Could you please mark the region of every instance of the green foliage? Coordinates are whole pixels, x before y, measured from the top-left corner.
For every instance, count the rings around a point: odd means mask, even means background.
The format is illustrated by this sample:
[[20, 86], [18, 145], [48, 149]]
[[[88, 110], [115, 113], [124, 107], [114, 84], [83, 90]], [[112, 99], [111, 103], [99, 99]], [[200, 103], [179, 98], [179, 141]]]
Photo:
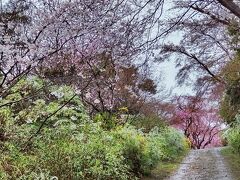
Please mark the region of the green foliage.
[[[65, 86], [60, 87], [52, 85], [50, 82], [42, 80], [37, 77], [33, 76], [31, 77], [23, 78], [10, 90], [4, 99], [0, 103], [1, 107], [0, 112], [0, 121], [2, 129], [0, 131], [3, 132], [3, 128], [5, 136], [15, 137], [17, 141], [25, 138], [21, 135], [29, 136], [41, 125], [46, 118], [56, 111], [66, 102], [74, 95], [74, 91], [71, 87]], [[77, 123], [81, 123], [89, 121], [89, 117], [86, 112], [86, 111], [81, 102], [79, 97], [75, 97], [72, 101], [67, 104], [63, 109], [50, 118], [49, 117], [48, 121], [44, 124], [49, 127], [53, 127], [64, 121], [72, 122]], [[21, 134], [21, 131], [26, 132]]]
[[233, 20], [232, 20], [231, 24], [228, 28], [229, 35], [233, 38], [232, 39], [231, 43], [234, 45], [238, 45], [238, 44], [240, 41], [240, 36], [239, 27], [239, 23], [237, 21]]
[[240, 154], [238, 154], [232, 150], [234, 149], [230, 147], [226, 147], [221, 150], [221, 153], [226, 161], [227, 164], [230, 169], [228, 170], [231, 170], [233, 180], [234, 179], [239, 179], [240, 175], [240, 165], [239, 167], [240, 161]]
[[14, 143], [5, 143], [0, 161], [1, 162], [0, 173], [6, 179], [24, 179], [25, 176], [28, 179], [35, 179], [40, 177], [40, 175], [46, 177], [52, 177], [56, 176], [60, 179], [130, 179], [131, 175], [128, 170], [128, 166], [124, 160], [121, 144], [115, 140], [109, 131], [105, 131], [97, 124], [92, 124], [88, 125], [71, 123], [65, 124], [63, 123], [53, 129], [45, 128], [41, 135], [35, 139], [34, 143], [30, 151], [24, 152]]
[[130, 123], [138, 129], [142, 129], [145, 132], [149, 132], [155, 127], [161, 128], [166, 126], [166, 125], [165, 121], [161, 118], [157, 116], [147, 116], [149, 117], [143, 116], [137, 116], [129, 118]]
[[100, 123], [102, 128], [108, 130], [112, 129], [116, 127], [118, 122], [117, 116], [115, 114], [111, 114], [107, 112], [103, 112], [96, 114], [93, 119], [94, 119], [94, 122], [98, 122]]
[[233, 106], [231, 103], [230, 96], [226, 94], [225, 95], [221, 102], [220, 110], [220, 114], [223, 119], [229, 124], [230, 124], [235, 121], [235, 117], [238, 112], [238, 108], [237, 106]]
[[120, 143], [121, 141], [121, 145], [123, 148], [123, 155], [125, 158], [125, 163], [129, 165], [130, 169], [131, 172], [138, 176], [144, 173], [144, 157], [146, 154], [146, 152], [145, 152], [147, 140], [144, 134], [139, 130], [138, 130], [131, 126], [123, 126], [125, 127], [120, 127], [114, 132], [116, 140], [117, 138]]
[[124, 159], [121, 152], [121, 147], [118, 142], [114, 141], [112, 136], [108, 132], [104, 131], [99, 127], [95, 124], [96, 126], [91, 128], [89, 127], [83, 127], [85, 132], [76, 133], [76, 135], [70, 137], [70, 133], [63, 133], [60, 131], [54, 136], [58, 136], [53, 140], [51, 140], [46, 143], [41, 141], [41, 145], [38, 153], [40, 157], [41, 167], [49, 170], [50, 174], [56, 176], [60, 179], [127, 179], [129, 175], [128, 174], [128, 166], [124, 163]]
[[221, 102], [220, 113], [224, 120], [229, 124], [235, 121], [235, 117], [238, 112], [240, 109], [240, 62], [240, 57], [237, 52], [235, 59], [234, 59], [227, 64], [223, 69], [224, 78], [226, 83], [226, 88], [225, 93]]
[[240, 116], [239, 113], [236, 117], [236, 119], [237, 123], [232, 127], [226, 131], [224, 135], [227, 139], [229, 145], [233, 148], [236, 153], [240, 154]]
[[[240, 154], [240, 117], [239, 113], [240, 107], [240, 69], [239, 71], [240, 65], [240, 57], [239, 50], [238, 48], [235, 58], [227, 64], [225, 68], [223, 69], [225, 81], [226, 81], [226, 91], [221, 103], [220, 112], [221, 115], [227, 123], [231, 126], [224, 134], [224, 139], [226, 139], [228, 144], [233, 148], [236, 153]], [[235, 43], [239, 42], [239, 33], [237, 33], [235, 27], [230, 27], [229, 31], [230, 33], [233, 37], [233, 41], [235, 41]]]
[[150, 133], [151, 141], [153, 141], [153, 146], [157, 147], [162, 150], [162, 155], [161, 159], [164, 160], [171, 160], [176, 159], [179, 155], [179, 153], [183, 152], [190, 148], [188, 143], [186, 139], [184, 138], [183, 134], [179, 133], [176, 129], [168, 127], [166, 127], [160, 130], [156, 129], [157, 130], [153, 129]]
[[175, 159], [187, 149], [183, 135], [171, 128], [166, 127], [162, 128], [155, 128], [149, 127], [148, 132], [144, 132], [131, 125], [126, 124], [120, 126], [121, 117], [118, 114], [112, 115], [105, 113], [98, 114], [91, 120], [81, 102], [80, 97], [77, 96], [55, 115], [48, 119], [41, 131], [26, 148], [26, 143], [30, 136], [35, 133], [46, 118], [55, 112], [75, 94], [73, 89], [68, 86], [55, 86], [45, 80], [33, 76], [24, 78], [15, 85], [1, 101], [0, 116], [0, 150], [1, 154], [0, 161], [0, 179], [50, 179], [56, 177], [59, 179], [84, 179], [88, 180], [96, 179], [100, 180], [123, 179], [134, 179], [150, 172], [158, 163], [168, 159]]
[[156, 129], [147, 134], [140, 131], [131, 126], [127, 126], [119, 127], [115, 130], [109, 131], [103, 130], [97, 122], [90, 125], [77, 125], [73, 124], [63, 124], [54, 129], [45, 129], [43, 133], [35, 141], [31, 153], [27, 152], [21, 152], [17, 146], [12, 144], [5, 144], [5, 149], [1, 158], [1, 163], [0, 174], [8, 178], [19, 179], [26, 177], [46, 176], [51, 177], [55, 176], [61, 179], [133, 179], [149, 172], [156, 167], [158, 163], [166, 159], [173, 159], [177, 157], [187, 149], [184, 145], [184, 137], [173, 129], [167, 128], [161, 132]]
[[[119, 139], [119, 141], [122, 140], [122, 147], [124, 147], [124, 156], [127, 162], [130, 166], [131, 172], [137, 175], [142, 174], [147, 174], [155, 167], [156, 167], [159, 162], [168, 159], [173, 159], [178, 157], [181, 153], [185, 152], [188, 148], [185, 144], [185, 139], [182, 134], [171, 128], [167, 128], [160, 130], [157, 127], [149, 133], [144, 133], [141, 131], [136, 129], [132, 126], [125, 126], [115, 131], [116, 135]], [[173, 135], [173, 137], [169, 136]]]

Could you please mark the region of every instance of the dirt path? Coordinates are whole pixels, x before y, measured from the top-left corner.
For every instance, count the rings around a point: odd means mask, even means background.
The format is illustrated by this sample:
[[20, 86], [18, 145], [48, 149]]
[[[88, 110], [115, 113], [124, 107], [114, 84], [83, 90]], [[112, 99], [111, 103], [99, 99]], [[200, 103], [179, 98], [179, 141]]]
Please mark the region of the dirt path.
[[178, 171], [171, 177], [167, 180], [236, 180], [236, 178], [233, 178], [228, 168], [225, 164], [224, 159], [221, 154], [220, 152], [221, 148], [214, 148], [212, 149], [196, 150], [192, 150], [189, 154], [184, 160]]

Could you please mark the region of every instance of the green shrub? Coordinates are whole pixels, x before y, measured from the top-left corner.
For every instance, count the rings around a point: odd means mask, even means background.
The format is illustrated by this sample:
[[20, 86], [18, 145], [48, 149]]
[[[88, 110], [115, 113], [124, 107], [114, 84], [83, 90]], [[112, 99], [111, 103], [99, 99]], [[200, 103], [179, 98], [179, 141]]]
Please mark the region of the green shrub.
[[121, 144], [116, 141], [110, 132], [102, 130], [98, 124], [91, 124], [91, 126], [86, 125], [85, 127], [82, 125], [78, 127], [72, 127], [70, 124], [66, 125], [61, 125], [54, 129], [45, 129], [41, 137], [36, 138], [33, 147], [30, 152], [21, 152], [19, 148], [15, 145], [9, 144], [10, 145], [5, 144], [4, 156], [1, 157], [0, 175], [6, 179], [35, 179], [41, 176], [45, 177], [56, 177], [60, 179], [100, 179], [104, 180], [111, 179], [130, 179], [133, 177], [129, 170], [129, 166], [125, 162], [125, 161]]
[[183, 134], [182, 134], [175, 129], [170, 127], [166, 127], [162, 129], [160, 129], [160, 133], [157, 133], [153, 131], [149, 134], [155, 138], [152, 139], [158, 143], [157, 147], [158, 146], [161, 150], [162, 149], [163, 154], [161, 159], [164, 160], [172, 160], [178, 157], [179, 155], [180, 154], [186, 151], [189, 147], [189, 146], [186, 139]]
[[[67, 101], [75, 94], [73, 89], [68, 86], [58, 86], [52, 85], [49, 81], [41, 79], [35, 76], [23, 78], [11, 89], [4, 99], [1, 100], [0, 105], [2, 106], [0, 109], [0, 138], [6, 139], [9, 138], [16, 142], [23, 142], [22, 140], [28, 138], [35, 133], [37, 129], [43, 122], [46, 118], [57, 110]], [[91, 121], [80, 99], [77, 95], [72, 101], [67, 104], [64, 108], [46, 121], [45, 124], [48, 128], [53, 128], [60, 123], [65, 122], [73, 122], [77, 124]], [[11, 102], [16, 101], [15, 104]]]
[[240, 154], [240, 125], [237, 125], [227, 130], [226, 135], [227, 141], [229, 145], [233, 148], [235, 152]]
[[142, 129], [143, 131], [148, 133], [149, 132], [155, 127], [161, 128], [166, 126], [166, 122], [161, 118], [158, 116], [152, 116], [148, 117], [144, 116], [133, 116], [135, 117], [131, 117], [129, 121], [130, 121], [130, 124], [134, 126], [138, 129]]
[[143, 165], [144, 165], [143, 161], [145, 154], [146, 143], [147, 143], [145, 135], [141, 131], [136, 129], [132, 126], [127, 125], [123, 127], [119, 127], [116, 131], [113, 132], [115, 138], [120, 142], [122, 147], [123, 147], [123, 155], [125, 159], [125, 163], [129, 165], [131, 173], [135, 174], [135, 175], [139, 176], [144, 173], [144, 169]]
[[[152, 129], [153, 123], [146, 132], [131, 125], [126, 124], [121, 126], [119, 124], [120, 116], [104, 113], [96, 115], [91, 121], [78, 95], [62, 109], [47, 121], [37, 136], [33, 138], [28, 147], [24, 148], [30, 136], [32, 136], [47, 117], [53, 113], [75, 94], [73, 89], [68, 86], [54, 86], [49, 82], [34, 76], [24, 78], [11, 89], [9, 94], [0, 103], [0, 105], [8, 104], [0, 108], [0, 179], [50, 179], [56, 177], [59, 179], [111, 180], [116, 179], [122, 180], [129, 179], [134, 179], [148, 173], [160, 162], [171, 159], [177, 158], [179, 154], [186, 150], [186, 144], [183, 136], [177, 131], [162, 125]], [[15, 100], [17, 103], [10, 103]]]
[[110, 130], [116, 127], [118, 122], [117, 116], [115, 114], [111, 114], [108, 112], [100, 112], [102, 113], [97, 113], [94, 117], [93, 119], [95, 123], [96, 122], [100, 123], [102, 128], [108, 130]]
[[119, 127], [115, 130], [107, 131], [101, 128], [100, 123], [73, 124], [73, 122], [69, 123], [64, 122], [53, 128], [44, 128], [43, 132], [35, 140], [30, 152], [21, 152], [17, 145], [5, 144], [5, 150], [1, 159], [0, 173], [2, 177], [8, 177], [5, 179], [38, 179], [35, 177], [52, 177], [56, 176], [60, 179], [134, 179], [134, 177], [139, 177], [143, 174], [148, 174], [161, 160], [176, 158], [179, 154], [185, 150], [183, 144], [183, 137], [177, 132], [172, 129], [157, 130], [153, 130], [148, 134], [142, 132], [131, 126], [127, 126]]
[[132, 126], [127, 126], [127, 125], [121, 128], [120, 128], [114, 132], [117, 139], [121, 142], [124, 149], [123, 155], [124, 155], [126, 162], [130, 166], [131, 172], [139, 176], [143, 174], [149, 174], [152, 169], [156, 167], [159, 162], [168, 159], [173, 159], [178, 157], [179, 155], [187, 150], [188, 146], [184, 137], [184, 136], [172, 128], [168, 128], [160, 129], [156, 127], [149, 133], [143, 133], [142, 131], [138, 130]]

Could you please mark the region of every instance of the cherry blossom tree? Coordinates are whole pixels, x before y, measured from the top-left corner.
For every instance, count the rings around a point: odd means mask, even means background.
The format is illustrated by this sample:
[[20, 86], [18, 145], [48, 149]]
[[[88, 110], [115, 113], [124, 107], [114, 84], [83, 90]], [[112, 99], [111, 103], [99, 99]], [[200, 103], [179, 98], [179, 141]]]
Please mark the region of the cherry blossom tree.
[[151, 56], [142, 54], [149, 54], [150, 50], [156, 48], [148, 45], [154, 38], [151, 34], [151, 28], [158, 25], [158, 18], [161, 14], [163, 1], [135, 1], [127, 0], [93, 1], [89, 0], [83, 1], [78, 0], [70, 1], [60, 1], [56, 0], [52, 1], [45, 0], [37, 1], [13, 0], [6, 2], [1, 10], [1, 17], [0, 21], [1, 25], [1, 81], [2, 79], [1, 93], [12, 87], [9, 82], [13, 82], [22, 76], [30, 72], [37, 74], [45, 78], [49, 78], [58, 83], [70, 83], [77, 88], [84, 101], [88, 103], [92, 103], [95, 107], [101, 104], [101, 111], [112, 108], [112, 96], [116, 82], [119, 77], [121, 67], [131, 65], [134, 60], [136, 64], [142, 64]]
[[219, 133], [221, 130], [221, 125], [222, 123], [217, 111], [218, 110], [211, 108], [204, 98], [197, 96], [183, 96], [177, 98], [176, 103], [176, 108], [177, 108], [171, 121], [172, 125], [178, 128], [183, 131], [184, 135], [190, 140], [192, 148], [197, 149], [205, 148], [211, 146], [218, 146], [222, 144], [219, 137]]

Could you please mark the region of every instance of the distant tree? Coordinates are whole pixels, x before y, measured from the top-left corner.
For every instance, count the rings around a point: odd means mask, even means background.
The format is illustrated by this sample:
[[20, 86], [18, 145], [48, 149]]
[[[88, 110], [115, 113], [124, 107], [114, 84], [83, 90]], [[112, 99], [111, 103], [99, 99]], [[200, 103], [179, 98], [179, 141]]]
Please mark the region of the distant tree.
[[221, 144], [219, 134], [222, 122], [219, 116], [217, 116], [216, 109], [211, 108], [206, 102], [206, 100], [200, 97], [196, 96], [184, 96], [182, 97], [178, 97], [176, 101], [176, 110], [172, 119], [171, 123], [176, 127], [183, 131], [185, 136], [190, 140], [192, 148], [197, 149], [205, 148], [212, 145], [213, 146]]
[[222, 117], [227, 123], [231, 124], [235, 122], [236, 120], [236, 116], [239, 112], [240, 108], [240, 57], [239, 53], [237, 53], [235, 58], [231, 61], [223, 68], [222, 73], [226, 82], [226, 89], [223, 97], [221, 101], [221, 104], [220, 113]]

